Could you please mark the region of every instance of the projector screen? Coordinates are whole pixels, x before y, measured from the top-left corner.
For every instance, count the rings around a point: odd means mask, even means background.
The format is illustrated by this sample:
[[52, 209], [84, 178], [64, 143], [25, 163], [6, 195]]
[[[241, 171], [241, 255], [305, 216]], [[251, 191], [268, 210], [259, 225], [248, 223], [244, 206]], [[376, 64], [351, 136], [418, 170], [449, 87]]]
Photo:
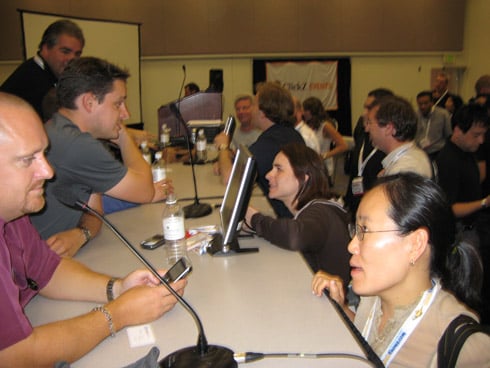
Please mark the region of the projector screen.
[[127, 104], [131, 117], [126, 123], [138, 123], [142, 122], [141, 113], [140, 70], [140, 49], [139, 24], [97, 20], [92, 20], [48, 14], [21, 11], [24, 40], [24, 56], [29, 58], [35, 55], [44, 30], [53, 22], [60, 19], [69, 19], [77, 23], [83, 31], [85, 39], [85, 45], [82, 56], [93, 56], [105, 59], [123, 68], [128, 69], [131, 75], [127, 82], [128, 95]]

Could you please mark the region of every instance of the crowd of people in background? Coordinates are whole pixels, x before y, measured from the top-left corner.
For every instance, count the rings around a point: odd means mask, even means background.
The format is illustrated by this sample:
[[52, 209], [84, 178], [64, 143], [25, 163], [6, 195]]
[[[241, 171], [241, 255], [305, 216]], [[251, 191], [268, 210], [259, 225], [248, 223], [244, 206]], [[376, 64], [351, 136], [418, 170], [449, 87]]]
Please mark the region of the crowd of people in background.
[[[339, 131], [339, 122], [330, 116], [319, 98], [310, 96], [302, 102], [276, 81], [257, 84], [255, 95], [238, 95], [233, 106], [239, 124], [232, 139], [222, 132], [214, 138], [218, 156], [212, 170], [227, 185], [237, 148], [244, 144], [256, 158], [257, 183], [276, 214], [270, 217], [250, 206], [245, 216], [245, 226], [277, 247], [301, 253], [314, 274], [312, 289], [317, 296], [328, 290], [330, 297], [342, 306], [385, 365], [410, 366], [436, 366], [438, 341], [451, 321], [461, 313], [490, 324], [490, 132], [490, 74], [477, 79], [474, 96], [466, 105], [460, 96], [450, 92], [448, 75], [439, 72], [433, 90], [424, 90], [416, 95], [417, 109], [405, 98], [386, 88], [374, 88], [366, 97], [363, 112], [354, 129], [354, 146], [349, 155], [347, 193], [333, 193], [334, 159], [348, 152], [348, 145]], [[73, 22], [62, 20], [49, 25], [42, 38], [37, 55], [23, 63], [0, 87], [0, 184], [3, 189], [0, 199], [0, 297], [0, 361], [10, 366], [52, 365], [61, 360], [76, 361], [110, 335], [127, 326], [152, 321], [171, 309], [177, 301], [148, 271], [136, 271], [122, 279], [96, 273], [70, 258], [100, 230], [100, 221], [59, 201], [58, 194], [69, 191], [103, 213], [102, 195], [135, 203], [162, 201], [173, 188], [170, 180], [153, 182], [149, 164], [144, 161], [138, 149], [138, 142], [147, 132], [133, 132], [123, 124], [130, 114], [125, 107], [128, 72], [105, 60], [81, 56], [85, 42], [82, 31]], [[76, 318], [33, 328], [23, 309], [37, 293], [55, 298], [101, 302], [105, 305]], [[490, 361], [490, 337], [478, 332], [468, 339], [459, 356], [459, 366], [482, 366]], [[122, 158], [117, 161], [100, 141], [116, 143]], [[185, 85], [185, 97], [200, 91], [195, 82]], [[347, 292], [360, 296], [360, 304], [348, 303]], [[187, 281], [182, 280], [172, 286], [182, 295]]]

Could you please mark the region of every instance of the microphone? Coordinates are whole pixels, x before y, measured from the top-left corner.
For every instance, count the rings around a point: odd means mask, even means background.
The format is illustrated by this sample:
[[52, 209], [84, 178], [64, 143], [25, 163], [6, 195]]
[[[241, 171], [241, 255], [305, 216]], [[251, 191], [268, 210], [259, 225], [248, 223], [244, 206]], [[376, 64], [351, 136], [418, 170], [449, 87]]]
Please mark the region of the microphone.
[[183, 93], [184, 86], [186, 79], [186, 67], [184, 63], [182, 66], [183, 74], [183, 78], [179, 93], [178, 100], [179, 106], [180, 104], [180, 100], [182, 96], [182, 91]]
[[185, 218], [198, 218], [203, 217], [209, 215], [212, 211], [212, 207], [208, 204], [200, 203], [198, 195], [196, 179], [195, 170], [194, 165], [195, 165], [192, 153], [190, 146], [190, 142], [188, 130], [187, 125], [181, 114], [179, 109], [175, 103], [171, 103], [169, 107], [172, 112], [183, 127], [191, 166], [195, 196], [194, 197], [194, 203], [183, 207], [184, 214]]
[[158, 272], [128, 240], [124, 236], [120, 231], [101, 214], [92, 208], [86, 203], [80, 200], [71, 192], [63, 190], [58, 187], [55, 190], [55, 197], [62, 203], [73, 208], [79, 208], [93, 215], [101, 221], [112, 231], [145, 266], [167, 289], [191, 315], [197, 325], [198, 331], [198, 338], [197, 345], [181, 349], [168, 355], [158, 363], [160, 367], [169, 368], [184, 368], [188, 367], [205, 368], [209, 367], [226, 368], [234, 368], [238, 366], [234, 358], [233, 351], [225, 347], [216, 345], [209, 345], [207, 341], [201, 321], [194, 310], [169, 284]]

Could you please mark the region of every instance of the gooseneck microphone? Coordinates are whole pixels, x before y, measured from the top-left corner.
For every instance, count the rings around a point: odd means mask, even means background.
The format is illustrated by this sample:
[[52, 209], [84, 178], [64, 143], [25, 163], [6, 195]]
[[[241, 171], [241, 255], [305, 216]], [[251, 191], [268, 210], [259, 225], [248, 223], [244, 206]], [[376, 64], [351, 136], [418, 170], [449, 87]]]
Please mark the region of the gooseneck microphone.
[[181, 86], [179, 91], [178, 102], [180, 106], [180, 102], [182, 95], [182, 93], [184, 89], [184, 85], [186, 80], [186, 67], [184, 63], [182, 66], [183, 73], [183, 77], [181, 85]]
[[232, 368], [237, 367], [232, 351], [226, 347], [208, 344], [201, 321], [194, 309], [181, 297], [157, 271], [124, 236], [123, 234], [102, 215], [92, 208], [86, 203], [76, 198], [74, 194], [66, 191], [58, 190], [55, 193], [56, 198], [62, 203], [73, 208], [79, 208], [92, 214], [106, 225], [128, 248], [144, 265], [167, 289], [191, 315], [195, 322], [198, 329], [198, 340], [196, 346], [184, 348], [170, 354], [159, 362], [159, 366], [163, 368], [185, 368], [189, 367], [204, 368], [210, 367], [223, 368]]
[[198, 195], [196, 179], [195, 170], [195, 165], [192, 153], [190, 146], [190, 140], [187, 125], [181, 114], [179, 109], [175, 103], [171, 103], [169, 107], [174, 114], [181, 125], [183, 126], [184, 130], [185, 137], [192, 173], [194, 189], [194, 203], [183, 207], [184, 214], [185, 218], [198, 218], [203, 217], [209, 215], [212, 211], [212, 207], [208, 204], [204, 203], [200, 203]]

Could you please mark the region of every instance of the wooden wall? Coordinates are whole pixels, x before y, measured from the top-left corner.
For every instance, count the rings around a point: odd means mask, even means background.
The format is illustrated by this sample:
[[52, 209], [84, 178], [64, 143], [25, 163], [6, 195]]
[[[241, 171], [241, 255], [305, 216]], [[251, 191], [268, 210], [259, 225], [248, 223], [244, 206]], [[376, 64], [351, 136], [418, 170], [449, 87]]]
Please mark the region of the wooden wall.
[[421, 52], [462, 51], [465, 8], [465, 0], [246, 0], [62, 0], [1, 0], [0, 8], [0, 60], [18, 60], [22, 58], [22, 39], [19, 9], [93, 19], [103, 19], [141, 23], [141, 56], [223, 55], [244, 54], [254, 55], [283, 54], [398, 52], [416, 53]]

